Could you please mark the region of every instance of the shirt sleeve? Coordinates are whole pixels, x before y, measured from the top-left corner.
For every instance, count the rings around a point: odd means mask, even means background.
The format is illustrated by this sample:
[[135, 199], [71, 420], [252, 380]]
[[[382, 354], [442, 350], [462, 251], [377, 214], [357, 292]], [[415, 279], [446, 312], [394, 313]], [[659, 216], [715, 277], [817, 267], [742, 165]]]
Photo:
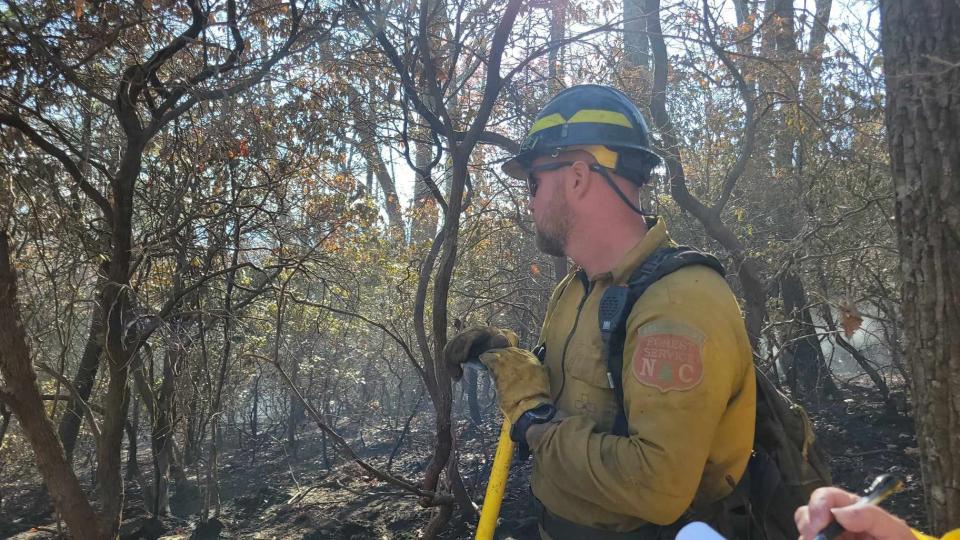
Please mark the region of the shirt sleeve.
[[[960, 540], [960, 529], [956, 529], [949, 532], [943, 536], [940, 540]], [[937, 540], [936, 537], [932, 537], [914, 529], [911, 530], [913, 534], [917, 540]]]

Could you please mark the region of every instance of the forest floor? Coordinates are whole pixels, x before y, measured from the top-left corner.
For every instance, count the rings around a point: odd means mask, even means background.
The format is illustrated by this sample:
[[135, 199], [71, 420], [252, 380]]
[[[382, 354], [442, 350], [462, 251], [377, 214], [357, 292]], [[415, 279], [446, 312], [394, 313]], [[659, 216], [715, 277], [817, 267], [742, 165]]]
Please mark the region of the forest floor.
[[[140, 489], [135, 483], [127, 490], [127, 508], [121, 533], [123, 538], [379, 539], [416, 538], [430, 518], [430, 511], [420, 507], [416, 498], [371, 478], [352, 462], [324, 468], [319, 432], [305, 432], [296, 460], [290, 456], [279, 439], [262, 444], [258, 451], [231, 449], [221, 457], [221, 513], [207, 528], [197, 528], [200, 506], [195, 471], [187, 471], [193, 486], [174, 494], [171, 500], [172, 517], [165, 518], [155, 531], [143, 507]], [[828, 454], [836, 485], [859, 491], [879, 473], [895, 473], [906, 482], [906, 490], [890, 499], [885, 506], [921, 528], [924, 520], [917, 450], [912, 421], [906, 414], [888, 415], [870, 391], [853, 387], [844, 389], [844, 398], [823, 404], [805, 403], [815, 424], [816, 433]], [[56, 519], [51, 515], [28, 451], [14, 458], [6, 448], [0, 455], [0, 538], [43, 539], [56, 537]], [[514, 464], [498, 531], [498, 538], [536, 539], [536, 520], [527, 480], [530, 462]], [[474, 500], [481, 500], [497, 431], [490, 425], [471, 437], [464, 437], [460, 451], [461, 471]], [[410, 479], [419, 479], [429, 459], [432, 436], [428, 424], [413, 431], [393, 462], [391, 472]], [[371, 442], [371, 433], [365, 433], [366, 444], [357, 451], [376, 466], [385, 468], [396, 435], [391, 431], [380, 441]], [[473, 538], [473, 523], [455, 515], [443, 539]], [[149, 446], [141, 450], [142, 471], [149, 471]], [[89, 483], [89, 470], [83, 479]]]

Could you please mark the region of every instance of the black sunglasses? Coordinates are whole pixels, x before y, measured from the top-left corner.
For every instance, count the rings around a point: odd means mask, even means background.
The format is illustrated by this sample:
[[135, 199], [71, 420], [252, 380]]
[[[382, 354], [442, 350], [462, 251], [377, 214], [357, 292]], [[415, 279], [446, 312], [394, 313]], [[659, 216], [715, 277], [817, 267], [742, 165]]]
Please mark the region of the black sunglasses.
[[[531, 198], [535, 197], [540, 181], [533, 175], [536, 173], [556, 170], [573, 165], [577, 161], [562, 161], [558, 162], [548, 163], [532, 167], [527, 170], [527, 183], [529, 192]], [[612, 182], [608, 172], [607, 168], [596, 163], [588, 163], [589, 170], [601, 174], [614, 188], [619, 194], [619, 191]]]
[[552, 171], [571, 166], [576, 162], [574, 161], [562, 161], [558, 162], [547, 163], [530, 167], [527, 171], [527, 185], [530, 197], [535, 197], [540, 182], [535, 175], [537, 173]]

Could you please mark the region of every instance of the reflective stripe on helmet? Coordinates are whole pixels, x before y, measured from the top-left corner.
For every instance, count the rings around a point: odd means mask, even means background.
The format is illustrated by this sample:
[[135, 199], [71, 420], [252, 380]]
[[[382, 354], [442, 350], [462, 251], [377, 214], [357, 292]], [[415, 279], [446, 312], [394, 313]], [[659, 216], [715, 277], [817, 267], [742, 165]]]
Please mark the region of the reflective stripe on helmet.
[[534, 134], [545, 129], [563, 124], [586, 123], [592, 123], [614, 125], [622, 126], [628, 128], [634, 127], [626, 116], [622, 113], [613, 111], [596, 109], [583, 109], [578, 111], [568, 120], [558, 113], [554, 113], [541, 118], [534, 123], [527, 135], [529, 137]]

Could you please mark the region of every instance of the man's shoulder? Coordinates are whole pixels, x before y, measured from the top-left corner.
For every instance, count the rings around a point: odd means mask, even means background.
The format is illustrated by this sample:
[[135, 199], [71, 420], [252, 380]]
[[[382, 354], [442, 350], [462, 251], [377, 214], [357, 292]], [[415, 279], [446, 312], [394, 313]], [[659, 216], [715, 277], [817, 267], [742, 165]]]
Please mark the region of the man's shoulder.
[[741, 312], [735, 295], [723, 276], [710, 267], [699, 265], [694, 265], [681, 268], [663, 277], [652, 284], [634, 305], [629, 318], [629, 329], [632, 330], [656, 319], [669, 319], [688, 323], [701, 328], [715, 328], [720, 320], [741, 320]]
[[722, 299], [725, 301], [732, 297], [733, 292], [725, 278], [713, 268], [700, 264], [696, 264], [682, 267], [661, 277], [649, 286], [642, 298], [647, 297], [651, 300], [657, 299], [669, 302], [705, 302]]
[[710, 347], [710, 354], [703, 357], [706, 362], [717, 362], [731, 366], [740, 366], [729, 373], [742, 373], [751, 362], [748, 340], [740, 309], [736, 298], [723, 276], [709, 267], [701, 266], [688, 266], [671, 273], [653, 284], [634, 306], [627, 323], [628, 349], [634, 352], [640, 347], [652, 348], [651, 343], [675, 351], [687, 351], [692, 359], [694, 351], [702, 352], [705, 345]]

